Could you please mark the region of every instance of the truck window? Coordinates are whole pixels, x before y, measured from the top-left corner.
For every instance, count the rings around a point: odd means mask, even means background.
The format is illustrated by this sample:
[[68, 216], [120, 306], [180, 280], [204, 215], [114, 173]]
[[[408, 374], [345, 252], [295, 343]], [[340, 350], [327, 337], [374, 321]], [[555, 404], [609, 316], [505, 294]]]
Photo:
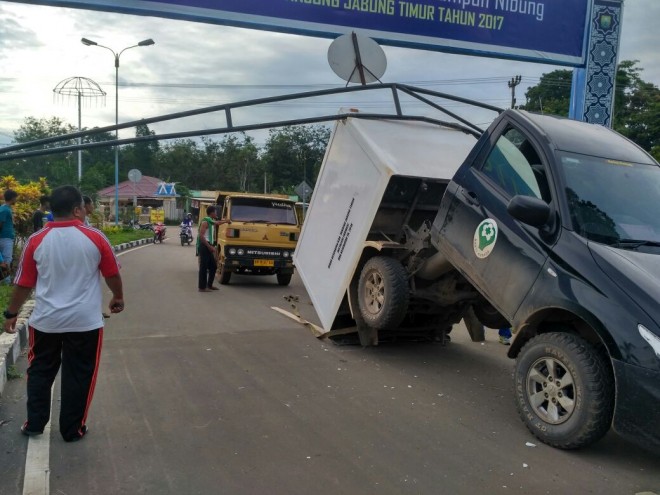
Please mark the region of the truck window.
[[293, 203], [271, 199], [246, 198], [234, 197], [231, 201], [231, 207], [230, 216], [232, 221], [245, 222], [268, 223], [273, 223], [293, 225], [297, 225], [297, 222]]
[[613, 244], [625, 239], [630, 239], [660, 242], [660, 217], [657, 213], [657, 206], [660, 195], [660, 168], [656, 165], [642, 164], [563, 152], [560, 153], [562, 170], [566, 186], [565, 192], [574, 230], [579, 234], [591, 240], [603, 243]]
[[481, 170], [486, 175], [505, 191], [509, 196], [520, 195], [532, 196], [550, 202], [551, 198], [544, 170], [538, 154], [531, 143], [521, 132], [514, 128], [510, 128], [504, 132], [487, 158]]

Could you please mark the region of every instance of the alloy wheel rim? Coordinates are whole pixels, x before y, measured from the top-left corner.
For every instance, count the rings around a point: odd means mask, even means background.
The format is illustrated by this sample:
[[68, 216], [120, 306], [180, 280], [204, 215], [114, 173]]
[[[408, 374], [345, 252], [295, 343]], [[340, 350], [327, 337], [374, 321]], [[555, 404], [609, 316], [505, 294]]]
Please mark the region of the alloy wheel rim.
[[366, 309], [372, 314], [378, 314], [382, 309], [384, 302], [385, 293], [384, 280], [378, 271], [372, 271], [366, 276], [365, 292]]
[[559, 425], [569, 420], [575, 410], [576, 401], [575, 380], [572, 374], [562, 362], [552, 357], [544, 357], [536, 360], [527, 374], [526, 381], [527, 396], [530, 404], [536, 415], [548, 424]]

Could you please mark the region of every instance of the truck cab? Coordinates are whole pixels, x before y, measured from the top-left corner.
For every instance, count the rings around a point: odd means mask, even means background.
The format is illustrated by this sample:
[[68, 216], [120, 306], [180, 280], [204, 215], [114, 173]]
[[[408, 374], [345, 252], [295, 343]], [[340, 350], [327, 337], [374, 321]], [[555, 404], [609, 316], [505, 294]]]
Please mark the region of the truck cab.
[[227, 223], [218, 227], [217, 232], [219, 281], [223, 285], [229, 284], [232, 273], [248, 275], [275, 275], [279, 285], [285, 286], [290, 283], [294, 270], [292, 255], [297, 243], [300, 230], [300, 225], [295, 209], [295, 202], [283, 195], [269, 195], [249, 193], [220, 192], [216, 202], [221, 212], [219, 218]]

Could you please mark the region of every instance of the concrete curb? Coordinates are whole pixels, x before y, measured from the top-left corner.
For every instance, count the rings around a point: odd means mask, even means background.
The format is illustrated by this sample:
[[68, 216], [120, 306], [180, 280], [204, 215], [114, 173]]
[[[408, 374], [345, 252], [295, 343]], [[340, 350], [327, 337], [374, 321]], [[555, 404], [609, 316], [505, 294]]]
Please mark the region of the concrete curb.
[[140, 239], [141, 240], [132, 241], [128, 243], [121, 244], [114, 246], [114, 252], [120, 252], [126, 250], [146, 244], [153, 243], [153, 239], [151, 236], [150, 238]]
[[[27, 320], [34, 307], [34, 300], [30, 299], [24, 304], [18, 317], [16, 327], [17, 331], [13, 334], [4, 333], [0, 334], [0, 397], [2, 397], [7, 380], [7, 372], [10, 366], [14, 365], [17, 361], [21, 354], [22, 350], [28, 346], [28, 329]], [[114, 246], [114, 252], [120, 252], [153, 242], [153, 238], [147, 238]]]
[[0, 398], [3, 394], [4, 388], [7, 381], [7, 374], [9, 367], [15, 364], [20, 356], [21, 352], [28, 344], [28, 329], [27, 320], [33, 309], [34, 305], [34, 300], [28, 300], [23, 306], [18, 317], [16, 327], [16, 333], [12, 334], [4, 333], [0, 334]]

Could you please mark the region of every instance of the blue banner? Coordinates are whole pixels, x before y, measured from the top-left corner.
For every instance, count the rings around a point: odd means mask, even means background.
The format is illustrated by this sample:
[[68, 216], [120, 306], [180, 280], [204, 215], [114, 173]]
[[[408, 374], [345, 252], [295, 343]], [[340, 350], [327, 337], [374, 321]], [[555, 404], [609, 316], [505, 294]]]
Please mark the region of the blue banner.
[[585, 62], [585, 41], [592, 0], [167, 0], [163, 1], [57, 0], [49, 1], [29, 0], [24, 2], [173, 18], [332, 38], [353, 30], [385, 44], [483, 56], [488, 56], [572, 66], [583, 66]]

